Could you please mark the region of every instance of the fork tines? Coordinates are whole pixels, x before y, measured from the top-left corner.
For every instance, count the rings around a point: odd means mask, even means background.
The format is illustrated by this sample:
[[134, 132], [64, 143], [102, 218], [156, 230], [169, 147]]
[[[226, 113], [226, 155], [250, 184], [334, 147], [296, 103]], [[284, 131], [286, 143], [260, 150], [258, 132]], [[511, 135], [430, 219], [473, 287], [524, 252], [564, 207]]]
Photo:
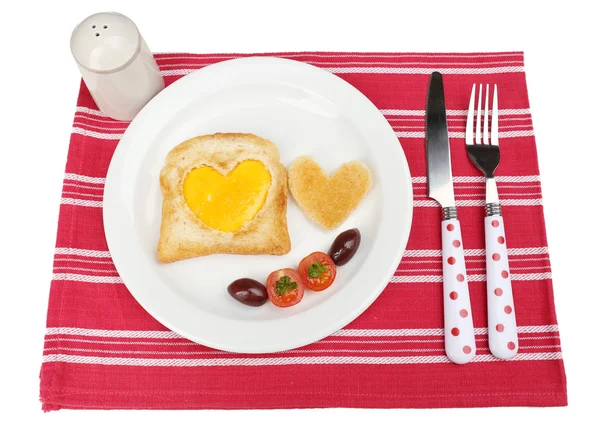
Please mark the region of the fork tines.
[[490, 140], [489, 121], [489, 84], [486, 84], [485, 95], [485, 101], [483, 115], [483, 131], [482, 128], [482, 103], [483, 85], [479, 84], [478, 102], [476, 123], [475, 132], [475, 139], [473, 136], [474, 130], [473, 126], [475, 113], [476, 84], [473, 84], [470, 100], [467, 118], [466, 133], [466, 145], [485, 145], [498, 146], [498, 105], [497, 86], [494, 84], [494, 93], [492, 102], [491, 117], [491, 138]]

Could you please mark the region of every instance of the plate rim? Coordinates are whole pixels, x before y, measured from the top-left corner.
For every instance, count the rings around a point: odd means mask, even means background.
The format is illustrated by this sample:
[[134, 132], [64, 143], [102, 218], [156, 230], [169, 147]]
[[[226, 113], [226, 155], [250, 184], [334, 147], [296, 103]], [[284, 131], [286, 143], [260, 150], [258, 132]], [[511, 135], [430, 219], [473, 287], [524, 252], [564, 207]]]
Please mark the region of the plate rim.
[[[384, 116], [371, 100], [357, 88], [342, 78], [328, 71], [304, 62], [273, 56], [247, 56], [218, 62], [204, 67], [182, 77], [167, 87], [147, 103], [131, 122], [116, 146], [108, 167], [103, 194], [103, 206], [102, 211], [104, 230], [107, 245], [117, 271], [128, 291], [144, 310], [166, 328], [198, 344], [217, 349], [236, 353], [268, 353], [284, 351], [308, 345], [336, 332], [361, 315], [383, 292], [401, 261], [411, 232], [414, 211], [412, 177], [404, 149], [389, 123]], [[398, 143], [399, 147], [399, 157], [404, 171], [407, 200], [403, 208], [407, 224], [402, 231], [395, 255], [386, 274], [382, 274], [377, 286], [372, 286], [373, 291], [365, 299], [361, 300], [361, 305], [356, 305], [343, 316], [337, 317], [329, 323], [328, 328], [323, 328], [318, 332], [300, 337], [298, 341], [289, 341], [283, 346], [273, 346], [258, 348], [247, 348], [229, 347], [209, 341], [196, 334], [191, 334], [183, 329], [179, 328], [169, 320], [164, 319], [136, 294], [134, 290], [130, 287], [131, 283], [120, 270], [111, 247], [111, 239], [108, 235], [112, 225], [109, 210], [105, 205], [111, 205], [110, 194], [116, 166], [116, 159], [123, 153], [123, 148], [119, 149], [125, 138], [128, 142], [129, 135], [135, 130], [145, 114], [153, 110], [158, 100], [167, 98], [173, 91], [167, 92], [170, 88], [174, 90], [184, 87], [202, 73], [217, 68], [223, 68], [223, 64], [242, 64], [245, 63], [282, 63], [308, 69], [334, 78], [349, 89], [361, 96], [365, 103], [381, 117]]]

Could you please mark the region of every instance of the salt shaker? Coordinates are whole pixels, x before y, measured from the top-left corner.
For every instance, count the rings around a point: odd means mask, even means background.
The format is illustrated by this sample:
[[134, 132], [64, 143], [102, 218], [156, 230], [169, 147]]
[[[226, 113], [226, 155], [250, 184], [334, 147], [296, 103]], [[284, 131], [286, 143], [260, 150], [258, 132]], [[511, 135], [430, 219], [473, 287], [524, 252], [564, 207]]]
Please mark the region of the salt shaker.
[[126, 121], [132, 120], [145, 104], [164, 88], [164, 81], [154, 57], [133, 21], [124, 15], [114, 12], [104, 12], [89, 16], [76, 26], [71, 36], [70, 47], [83, 79], [99, 109], [111, 118]]

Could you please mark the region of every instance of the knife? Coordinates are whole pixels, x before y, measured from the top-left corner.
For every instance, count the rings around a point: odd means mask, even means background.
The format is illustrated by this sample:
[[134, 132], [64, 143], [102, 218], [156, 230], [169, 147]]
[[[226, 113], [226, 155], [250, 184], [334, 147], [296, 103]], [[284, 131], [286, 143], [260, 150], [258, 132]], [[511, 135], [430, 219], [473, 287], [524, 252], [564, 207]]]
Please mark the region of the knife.
[[442, 241], [444, 325], [445, 348], [446, 354], [451, 361], [458, 364], [465, 364], [472, 360], [476, 353], [475, 341], [468, 285], [460, 225], [455, 204], [452, 176], [450, 148], [446, 115], [442, 75], [438, 72], [432, 72], [430, 79], [427, 101], [426, 118], [426, 144], [428, 196], [438, 202], [442, 208], [442, 224], [441, 229]]

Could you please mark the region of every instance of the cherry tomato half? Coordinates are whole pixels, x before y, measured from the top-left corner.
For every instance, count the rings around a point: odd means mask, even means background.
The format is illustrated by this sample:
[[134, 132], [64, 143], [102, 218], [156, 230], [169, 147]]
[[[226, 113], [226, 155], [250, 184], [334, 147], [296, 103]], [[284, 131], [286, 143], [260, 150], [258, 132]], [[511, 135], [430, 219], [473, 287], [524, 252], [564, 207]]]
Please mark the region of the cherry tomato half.
[[302, 300], [304, 293], [304, 286], [299, 274], [294, 269], [285, 268], [273, 272], [268, 276], [266, 284], [267, 292], [270, 299], [277, 307], [287, 307], [292, 306], [298, 303]]
[[322, 252], [313, 252], [302, 260], [299, 265], [298, 270], [302, 281], [306, 287], [314, 291], [321, 291], [329, 287], [333, 282], [336, 276], [336, 265], [330, 256]]

